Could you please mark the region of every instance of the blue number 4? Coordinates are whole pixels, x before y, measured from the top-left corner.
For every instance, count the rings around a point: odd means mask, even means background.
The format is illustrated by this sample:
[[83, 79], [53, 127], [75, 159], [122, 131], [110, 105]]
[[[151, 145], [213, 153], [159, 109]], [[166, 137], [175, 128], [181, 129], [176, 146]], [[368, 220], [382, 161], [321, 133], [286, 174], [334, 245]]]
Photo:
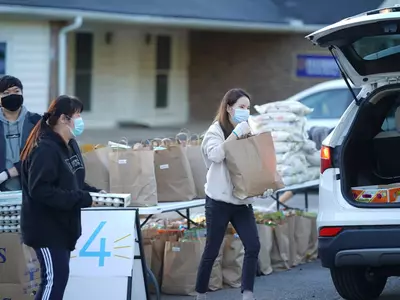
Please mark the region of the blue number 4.
[[100, 241], [100, 247], [99, 251], [88, 251], [88, 249], [102, 229], [106, 223], [106, 221], [102, 221], [99, 225], [94, 231], [82, 248], [79, 253], [79, 256], [84, 257], [98, 257], [99, 259], [99, 267], [103, 267], [104, 266], [105, 258], [107, 257], [111, 257], [111, 252], [109, 252], [105, 251], [106, 245], [106, 238], [101, 238]]

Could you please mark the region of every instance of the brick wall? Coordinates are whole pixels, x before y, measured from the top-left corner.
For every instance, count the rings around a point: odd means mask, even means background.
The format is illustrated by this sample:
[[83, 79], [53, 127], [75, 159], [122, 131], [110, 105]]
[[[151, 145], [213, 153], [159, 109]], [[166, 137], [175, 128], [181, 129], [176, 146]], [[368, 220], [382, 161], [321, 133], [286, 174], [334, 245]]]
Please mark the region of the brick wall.
[[261, 104], [272, 101], [284, 99], [321, 81], [307, 78], [296, 78], [295, 74], [296, 68], [296, 54], [315, 53], [325, 53], [320, 49], [312, 45], [309, 41], [304, 38], [304, 34], [268, 34], [192, 31], [190, 35], [189, 97], [190, 101], [190, 111], [192, 120], [208, 120], [213, 117], [224, 93], [231, 88], [238, 87], [246, 89], [252, 96], [252, 104]]

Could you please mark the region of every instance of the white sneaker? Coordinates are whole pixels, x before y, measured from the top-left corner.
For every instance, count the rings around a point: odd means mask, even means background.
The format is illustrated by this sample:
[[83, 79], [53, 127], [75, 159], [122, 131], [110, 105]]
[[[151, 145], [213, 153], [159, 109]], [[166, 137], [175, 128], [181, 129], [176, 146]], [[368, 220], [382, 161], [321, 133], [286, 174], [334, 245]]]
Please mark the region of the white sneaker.
[[207, 298], [207, 294], [198, 294], [195, 299], [198, 300], [207, 300], [208, 296]]

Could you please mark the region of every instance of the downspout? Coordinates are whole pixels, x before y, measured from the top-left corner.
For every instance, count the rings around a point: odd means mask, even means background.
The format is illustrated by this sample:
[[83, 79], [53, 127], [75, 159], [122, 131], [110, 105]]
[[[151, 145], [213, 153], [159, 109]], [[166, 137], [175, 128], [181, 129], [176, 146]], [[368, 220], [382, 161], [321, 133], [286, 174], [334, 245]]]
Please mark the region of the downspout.
[[81, 27], [83, 22], [83, 18], [79, 16], [74, 18], [74, 22], [60, 29], [58, 40], [59, 47], [58, 60], [58, 95], [62, 95], [66, 94], [67, 76], [67, 54], [68, 50], [67, 41], [67, 35], [68, 33], [77, 29]]

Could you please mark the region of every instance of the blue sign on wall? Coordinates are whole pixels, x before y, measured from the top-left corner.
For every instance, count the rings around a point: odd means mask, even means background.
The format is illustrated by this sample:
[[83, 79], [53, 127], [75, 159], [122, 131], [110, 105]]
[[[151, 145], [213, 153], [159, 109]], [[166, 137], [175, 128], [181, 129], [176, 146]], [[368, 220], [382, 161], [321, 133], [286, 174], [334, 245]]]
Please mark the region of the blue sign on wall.
[[318, 78], [332, 78], [332, 79], [341, 77], [340, 71], [333, 57], [328, 55], [297, 55], [297, 59], [296, 74], [297, 77]]

